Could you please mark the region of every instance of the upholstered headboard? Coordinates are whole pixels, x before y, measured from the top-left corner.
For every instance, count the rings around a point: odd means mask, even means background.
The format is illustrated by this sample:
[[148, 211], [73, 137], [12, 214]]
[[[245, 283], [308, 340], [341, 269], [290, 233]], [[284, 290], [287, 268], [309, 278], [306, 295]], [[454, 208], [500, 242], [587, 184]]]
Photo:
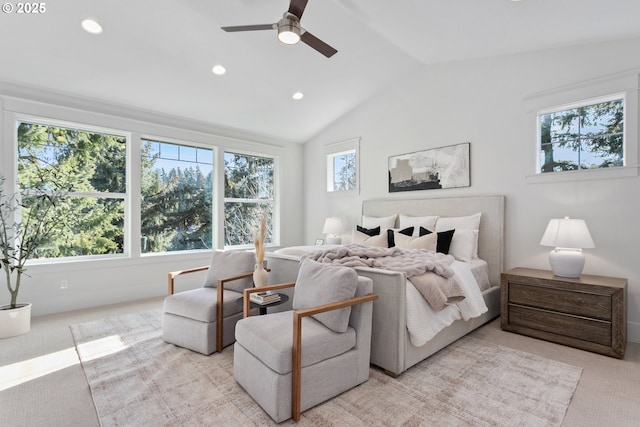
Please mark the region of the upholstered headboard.
[[478, 246], [478, 256], [489, 264], [489, 277], [492, 284], [497, 287], [500, 283], [500, 278], [504, 265], [504, 225], [505, 197], [501, 195], [493, 196], [475, 196], [448, 198], [409, 199], [390, 199], [364, 200], [362, 206], [362, 215], [381, 217], [397, 214], [403, 214], [413, 216], [421, 216], [436, 215], [442, 217], [466, 216], [481, 212]]

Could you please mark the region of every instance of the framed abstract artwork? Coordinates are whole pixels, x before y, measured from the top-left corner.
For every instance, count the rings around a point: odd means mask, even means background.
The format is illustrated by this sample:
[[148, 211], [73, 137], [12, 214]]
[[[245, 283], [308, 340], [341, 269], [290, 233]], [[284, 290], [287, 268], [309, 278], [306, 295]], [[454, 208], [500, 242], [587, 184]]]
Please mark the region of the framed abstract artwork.
[[425, 190], [447, 188], [466, 187], [470, 186], [470, 142], [389, 157], [388, 168], [388, 174], [389, 192], [395, 192]]

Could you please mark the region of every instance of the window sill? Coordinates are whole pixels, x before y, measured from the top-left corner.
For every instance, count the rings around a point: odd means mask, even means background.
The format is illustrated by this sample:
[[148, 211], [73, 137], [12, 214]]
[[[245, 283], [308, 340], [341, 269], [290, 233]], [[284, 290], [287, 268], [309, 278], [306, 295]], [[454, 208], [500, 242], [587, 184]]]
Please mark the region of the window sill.
[[357, 189], [355, 190], [343, 190], [331, 191], [327, 191], [328, 196], [358, 196], [359, 194], [359, 190]]
[[595, 169], [575, 171], [567, 171], [535, 174], [526, 176], [527, 183], [535, 184], [540, 183], [565, 182], [576, 181], [582, 181], [604, 179], [634, 177], [638, 176], [640, 166], [637, 165], [633, 166], [629, 166], [610, 168]]

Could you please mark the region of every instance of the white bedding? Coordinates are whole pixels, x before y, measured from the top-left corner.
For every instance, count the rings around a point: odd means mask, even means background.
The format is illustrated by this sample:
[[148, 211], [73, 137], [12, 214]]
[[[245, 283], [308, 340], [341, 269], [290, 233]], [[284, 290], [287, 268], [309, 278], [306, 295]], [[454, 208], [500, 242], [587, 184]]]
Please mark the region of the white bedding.
[[[455, 320], [462, 319], [466, 320], [480, 316], [488, 310], [480, 291], [489, 287], [488, 274], [488, 265], [484, 260], [474, 259], [469, 263], [458, 261], [454, 261], [451, 266], [454, 270], [459, 283], [465, 293], [465, 299], [440, 311], [436, 311], [428, 304], [424, 298], [408, 279], [406, 283], [406, 294], [407, 300], [406, 321], [412, 345], [419, 347], [423, 345], [443, 329], [452, 324]], [[284, 248], [274, 251], [279, 254], [300, 257], [314, 251], [327, 249], [334, 246], [301, 246]], [[479, 284], [476, 277], [482, 282]]]
[[465, 293], [465, 299], [459, 303], [451, 305], [440, 311], [435, 311], [426, 301], [408, 279], [406, 283], [407, 308], [406, 313], [407, 327], [412, 345], [419, 347], [427, 342], [443, 329], [459, 319], [467, 320], [479, 316], [488, 310], [483, 298], [480, 288], [471, 269], [481, 269], [486, 268], [486, 262], [479, 260], [474, 260], [470, 263], [454, 261], [452, 265], [459, 283]]
[[274, 253], [284, 255], [299, 257], [306, 255], [312, 252], [340, 247], [342, 245], [307, 245], [303, 246], [294, 246], [277, 249]]

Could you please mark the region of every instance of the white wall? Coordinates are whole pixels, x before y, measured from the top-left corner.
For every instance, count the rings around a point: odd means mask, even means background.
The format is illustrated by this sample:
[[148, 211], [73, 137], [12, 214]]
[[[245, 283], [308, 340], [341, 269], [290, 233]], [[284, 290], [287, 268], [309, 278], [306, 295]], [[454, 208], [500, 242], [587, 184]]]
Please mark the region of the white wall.
[[[13, 170], [15, 121], [16, 113], [128, 131], [135, 135], [147, 135], [160, 138], [215, 146], [224, 149], [233, 149], [251, 153], [275, 155], [279, 166], [278, 177], [280, 185], [276, 196], [279, 200], [281, 245], [298, 245], [303, 236], [303, 219], [300, 213], [303, 190], [301, 177], [302, 171], [303, 147], [298, 144], [276, 141], [223, 128], [215, 128], [200, 122], [193, 122], [113, 105], [102, 104], [89, 100], [68, 97], [27, 88], [0, 84], [0, 110], [4, 118], [0, 123], [0, 167], [6, 176]], [[32, 302], [35, 316], [165, 295], [167, 293], [167, 272], [209, 264], [211, 251], [184, 254], [155, 255], [142, 257], [134, 255], [130, 258], [59, 263], [42, 265], [27, 263], [27, 277], [23, 276], [23, 282], [19, 295], [19, 302]], [[200, 286], [204, 278], [203, 273], [197, 273], [192, 277], [179, 278], [184, 289]], [[9, 293], [3, 280], [0, 280], [0, 306], [9, 303]], [[61, 289], [61, 280], [67, 280], [68, 289]]]
[[[502, 194], [506, 195], [506, 269], [518, 266], [548, 269], [547, 249], [538, 244], [549, 219], [566, 216], [586, 219], [597, 248], [585, 251], [587, 259], [585, 273], [629, 278], [628, 305], [629, 339], [640, 343], [640, 264], [636, 247], [640, 240], [640, 181], [638, 177], [533, 184], [526, 181], [525, 176], [533, 173], [532, 159], [535, 154], [535, 135], [531, 134], [524, 99], [532, 94], [640, 67], [640, 38], [621, 41], [536, 52], [532, 53], [426, 66], [412, 76], [400, 76], [396, 84], [334, 123], [305, 145], [305, 244], [321, 237], [323, 219], [329, 216], [341, 216], [351, 228], [358, 223], [362, 200], [376, 198], [453, 197], [467, 195]], [[471, 186], [467, 188], [389, 194], [387, 190], [387, 162], [389, 156], [459, 143], [471, 141]], [[323, 145], [360, 136], [360, 197], [342, 197], [325, 193], [325, 169]], [[638, 165], [636, 159], [627, 159], [631, 165]]]

